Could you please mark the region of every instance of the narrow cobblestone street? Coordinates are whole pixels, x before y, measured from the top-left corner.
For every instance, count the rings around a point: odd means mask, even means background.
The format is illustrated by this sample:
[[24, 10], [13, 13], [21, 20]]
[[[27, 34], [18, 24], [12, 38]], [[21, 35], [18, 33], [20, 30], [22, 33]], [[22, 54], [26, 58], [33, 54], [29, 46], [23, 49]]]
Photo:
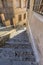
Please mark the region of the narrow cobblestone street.
[[4, 45], [1, 49], [0, 47], [0, 65], [38, 65], [36, 63], [34, 54], [32, 49], [31, 44], [29, 41], [28, 36], [26, 32], [27, 31], [25, 31], [21, 33], [16, 36], [15, 36], [7, 41], [5, 45], [5, 47]]

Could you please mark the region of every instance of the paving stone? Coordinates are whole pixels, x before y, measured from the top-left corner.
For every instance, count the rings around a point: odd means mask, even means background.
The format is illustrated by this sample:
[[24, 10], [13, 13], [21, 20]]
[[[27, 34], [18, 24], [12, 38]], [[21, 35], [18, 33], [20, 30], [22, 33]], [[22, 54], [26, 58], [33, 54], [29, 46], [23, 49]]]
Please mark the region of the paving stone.
[[[36, 61], [35, 58], [32, 47], [27, 35], [26, 31], [24, 31], [24, 32], [20, 34], [15, 37], [14, 37], [6, 42], [5, 47], [4, 45], [1, 49], [0, 47], [0, 61], [1, 65], [36, 65]], [[4, 58], [4, 62], [3, 60]], [[1, 59], [2, 59], [2, 60], [1, 61]], [[5, 61], [5, 59], [6, 59], [6, 60]], [[2, 62], [3, 62], [3, 63], [2, 64]]]
[[1, 59], [0, 61], [0, 65], [11, 65], [12, 64], [9, 59]]

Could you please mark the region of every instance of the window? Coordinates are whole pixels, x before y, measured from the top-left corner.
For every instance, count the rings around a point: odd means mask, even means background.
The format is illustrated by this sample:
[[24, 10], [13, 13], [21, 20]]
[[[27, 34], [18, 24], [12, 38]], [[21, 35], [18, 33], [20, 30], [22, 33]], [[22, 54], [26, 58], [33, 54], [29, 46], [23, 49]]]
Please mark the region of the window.
[[34, 3], [34, 5], [33, 10], [38, 13], [42, 15], [43, 15], [43, 0], [35, 0]]
[[12, 18], [14, 16], [13, 7], [13, 1], [11, 0], [2, 0], [3, 7], [4, 11], [5, 18], [6, 20]]
[[28, 10], [30, 6], [30, 0], [28, 0], [27, 6]]
[[13, 0], [7, 0], [7, 6], [9, 7], [13, 7]]
[[22, 19], [21, 15], [18, 16], [18, 21], [21, 21]]
[[4, 12], [3, 11], [3, 6], [1, 0], [0, 1], [0, 13]]
[[7, 0], [2, 0], [3, 9], [4, 8], [8, 7], [7, 6]]
[[1, 0], [0, 1], [0, 9], [2, 6], [2, 4]]
[[17, 8], [21, 8], [21, 0], [16, 0], [16, 6]]
[[23, 4], [25, 8], [26, 7], [27, 1], [28, 0], [23, 0]]
[[24, 15], [24, 19], [26, 19], [26, 12]]

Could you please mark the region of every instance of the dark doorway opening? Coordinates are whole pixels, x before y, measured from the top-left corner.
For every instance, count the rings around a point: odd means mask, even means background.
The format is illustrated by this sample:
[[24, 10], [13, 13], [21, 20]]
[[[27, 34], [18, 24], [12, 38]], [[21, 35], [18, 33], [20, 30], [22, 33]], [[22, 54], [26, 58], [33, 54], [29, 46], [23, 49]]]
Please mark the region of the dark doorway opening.
[[1, 15], [0, 18], [0, 26], [4, 26], [2, 22]]
[[11, 26], [14, 27], [13, 23], [13, 19], [11, 17], [10, 22]]

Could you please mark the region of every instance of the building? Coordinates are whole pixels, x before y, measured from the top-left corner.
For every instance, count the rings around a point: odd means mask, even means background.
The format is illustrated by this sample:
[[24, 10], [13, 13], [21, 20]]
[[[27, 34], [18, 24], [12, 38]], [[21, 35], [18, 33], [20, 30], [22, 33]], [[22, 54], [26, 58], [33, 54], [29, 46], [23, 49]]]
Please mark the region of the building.
[[40, 1], [39, 11], [43, 12], [43, 0]]
[[[12, 25], [16, 26], [14, 25], [25, 25], [27, 18], [26, 6], [27, 0], [0, 0], [1, 1], [2, 9], [1, 15], [2, 19], [2, 21], [4, 24], [4, 25], [8, 26]], [[4, 22], [3, 20], [4, 17]]]
[[[28, 10], [28, 26], [27, 26], [27, 29], [28, 31], [27, 31], [29, 36], [31, 36], [29, 37], [30, 39], [29, 40], [34, 43], [34, 44], [31, 45], [33, 46], [33, 49], [36, 54], [36, 60], [38, 62], [39, 65], [43, 65], [43, 52], [42, 51], [43, 51], [43, 16], [38, 13], [37, 13], [37, 10], [34, 11], [32, 6], [33, 6], [33, 2], [34, 0], [30, 0], [31, 2], [30, 2], [30, 10]], [[39, 9], [40, 9], [40, 4], [39, 4]], [[39, 0], [37, 0], [37, 3]], [[40, 0], [40, 3], [41, 3], [41, 0]], [[35, 49], [35, 46], [36, 46], [36, 49]], [[36, 49], [37, 49], [37, 52], [36, 52]], [[43, 3], [43, 0], [42, 0]], [[30, 34], [29, 33], [30, 32]], [[37, 53], [38, 52], [38, 54]], [[35, 1], [36, 1], [36, 0]], [[43, 7], [43, 6], [42, 6]], [[35, 11], [36, 11], [36, 12]], [[35, 45], [34, 44], [35, 44]]]
[[43, 0], [34, 0], [34, 11], [38, 12], [41, 11], [41, 10], [43, 6]]
[[15, 21], [17, 22], [13, 22], [18, 25], [18, 24], [22, 25], [20, 24], [25, 24], [26, 22], [27, 17], [26, 6], [26, 1], [28, 0], [14, 0], [14, 7], [15, 17]]

